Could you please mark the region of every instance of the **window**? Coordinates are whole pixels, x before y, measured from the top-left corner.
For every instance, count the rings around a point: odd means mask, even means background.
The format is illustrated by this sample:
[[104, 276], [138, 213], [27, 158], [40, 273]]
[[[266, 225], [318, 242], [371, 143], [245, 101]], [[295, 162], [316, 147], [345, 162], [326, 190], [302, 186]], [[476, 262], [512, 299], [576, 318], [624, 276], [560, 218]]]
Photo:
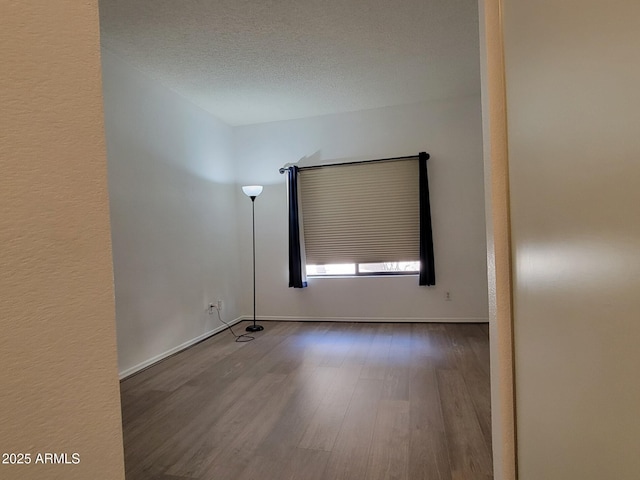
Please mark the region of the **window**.
[[314, 276], [347, 275], [396, 275], [417, 274], [419, 270], [419, 252], [420, 220], [418, 156], [402, 160], [358, 163], [300, 170], [300, 204], [307, 263], [307, 275]]
[[414, 275], [419, 273], [419, 261], [410, 261], [408, 262], [391, 262], [344, 264], [306, 265], [306, 272], [308, 276], [355, 276], [378, 275]]

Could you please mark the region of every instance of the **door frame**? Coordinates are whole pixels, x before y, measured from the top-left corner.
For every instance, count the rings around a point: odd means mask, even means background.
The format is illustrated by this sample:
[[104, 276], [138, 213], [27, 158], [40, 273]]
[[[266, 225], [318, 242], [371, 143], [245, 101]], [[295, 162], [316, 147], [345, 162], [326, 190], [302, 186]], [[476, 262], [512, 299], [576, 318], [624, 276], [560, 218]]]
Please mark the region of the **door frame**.
[[503, 29], [503, 0], [478, 0], [479, 19], [482, 113], [484, 156], [485, 208], [487, 236], [487, 261], [488, 275], [492, 432], [494, 479], [499, 480], [516, 480], [517, 474], [513, 333], [512, 270], [510, 231], [508, 148]]

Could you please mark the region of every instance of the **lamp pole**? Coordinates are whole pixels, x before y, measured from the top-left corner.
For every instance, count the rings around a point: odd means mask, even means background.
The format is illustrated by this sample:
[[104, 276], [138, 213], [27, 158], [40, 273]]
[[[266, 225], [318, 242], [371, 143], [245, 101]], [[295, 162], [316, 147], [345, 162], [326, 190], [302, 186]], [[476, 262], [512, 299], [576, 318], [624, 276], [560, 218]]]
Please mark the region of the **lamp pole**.
[[256, 259], [255, 248], [255, 198], [262, 192], [263, 186], [246, 186], [242, 188], [244, 193], [249, 196], [252, 202], [252, 256], [253, 278], [253, 325], [246, 326], [246, 331], [253, 332], [264, 330], [264, 327], [256, 324], [256, 264], [255, 257]]

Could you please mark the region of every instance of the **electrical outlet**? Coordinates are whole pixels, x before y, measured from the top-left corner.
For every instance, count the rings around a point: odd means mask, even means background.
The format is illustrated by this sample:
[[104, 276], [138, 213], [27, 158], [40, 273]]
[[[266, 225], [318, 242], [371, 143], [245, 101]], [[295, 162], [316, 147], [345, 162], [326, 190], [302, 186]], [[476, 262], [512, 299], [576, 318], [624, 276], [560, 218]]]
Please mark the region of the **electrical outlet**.
[[446, 292], [445, 293], [445, 301], [451, 301], [452, 299], [451, 294], [452, 293], [448, 291]]
[[207, 312], [211, 315], [215, 312], [216, 306], [217, 305], [213, 303], [209, 303], [208, 305]]

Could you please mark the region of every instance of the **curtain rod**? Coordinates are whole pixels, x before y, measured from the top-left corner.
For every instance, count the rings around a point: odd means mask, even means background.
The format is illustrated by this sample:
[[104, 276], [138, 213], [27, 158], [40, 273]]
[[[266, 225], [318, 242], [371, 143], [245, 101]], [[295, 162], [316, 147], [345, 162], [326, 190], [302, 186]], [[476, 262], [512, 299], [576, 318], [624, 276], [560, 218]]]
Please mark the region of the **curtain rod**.
[[[377, 159], [366, 160], [338, 163], [317, 165], [301, 167], [297, 167], [300, 171], [320, 168], [345, 165], [379, 162], [400, 160], [405, 160], [414, 158], [418, 158], [422, 155], [426, 156], [427, 161], [431, 156], [425, 152], [421, 152], [417, 155], [406, 156], [400, 157], [396, 157]], [[286, 172], [287, 168], [283, 167], [279, 169], [279, 173], [282, 174]]]

